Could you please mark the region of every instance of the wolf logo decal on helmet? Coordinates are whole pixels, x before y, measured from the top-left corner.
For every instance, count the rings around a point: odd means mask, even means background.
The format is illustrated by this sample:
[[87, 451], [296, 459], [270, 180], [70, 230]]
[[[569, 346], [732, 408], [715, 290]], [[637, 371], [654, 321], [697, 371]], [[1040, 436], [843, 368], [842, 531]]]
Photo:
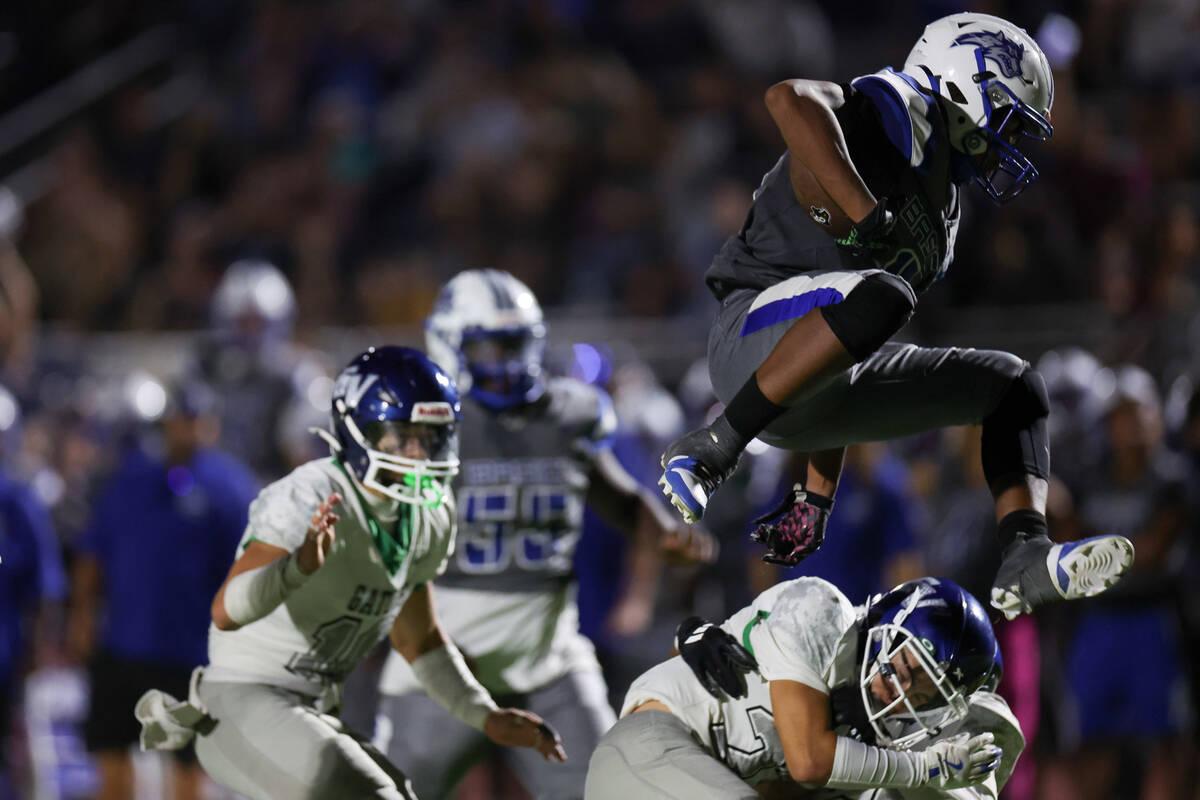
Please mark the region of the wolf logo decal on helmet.
[[954, 46], [965, 45], [975, 45], [981, 52], [985, 59], [993, 61], [999, 68], [1002, 75], [1009, 78], [1022, 77], [1022, 62], [1025, 48], [998, 31], [976, 31], [964, 34], [954, 39]]

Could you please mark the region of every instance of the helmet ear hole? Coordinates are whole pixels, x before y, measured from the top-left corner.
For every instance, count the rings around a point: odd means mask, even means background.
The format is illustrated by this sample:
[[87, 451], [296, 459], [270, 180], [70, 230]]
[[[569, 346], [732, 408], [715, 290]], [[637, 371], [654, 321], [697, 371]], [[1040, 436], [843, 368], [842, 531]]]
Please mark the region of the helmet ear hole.
[[951, 99], [958, 104], [965, 104], [968, 102], [966, 97], [956, 83], [947, 81], [945, 85]]

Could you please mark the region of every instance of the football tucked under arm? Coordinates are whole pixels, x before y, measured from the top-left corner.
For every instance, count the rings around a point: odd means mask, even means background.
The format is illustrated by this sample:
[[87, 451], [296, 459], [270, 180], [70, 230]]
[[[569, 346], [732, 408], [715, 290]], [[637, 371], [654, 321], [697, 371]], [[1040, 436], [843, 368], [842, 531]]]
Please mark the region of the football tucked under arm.
[[821, 185], [810, 169], [793, 156], [789, 165], [791, 184], [797, 200], [813, 222], [836, 239], [842, 239], [849, 235], [854, 223], [842, 208], [837, 205]]

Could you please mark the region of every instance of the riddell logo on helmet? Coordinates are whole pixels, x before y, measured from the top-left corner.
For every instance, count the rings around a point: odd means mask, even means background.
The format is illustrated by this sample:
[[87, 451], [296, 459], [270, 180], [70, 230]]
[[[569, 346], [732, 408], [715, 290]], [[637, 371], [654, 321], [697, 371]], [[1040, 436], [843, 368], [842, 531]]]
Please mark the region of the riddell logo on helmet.
[[411, 415], [411, 421], [416, 422], [447, 423], [453, 421], [454, 416], [452, 407], [447, 402], [423, 402], [415, 404]]

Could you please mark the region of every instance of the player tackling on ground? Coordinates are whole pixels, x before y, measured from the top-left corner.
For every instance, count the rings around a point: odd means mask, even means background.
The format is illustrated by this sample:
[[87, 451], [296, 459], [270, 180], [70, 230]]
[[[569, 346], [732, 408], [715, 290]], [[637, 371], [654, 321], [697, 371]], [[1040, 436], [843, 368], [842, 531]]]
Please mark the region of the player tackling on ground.
[[682, 654], [654, 667], [635, 680], [626, 696], [621, 720], [602, 740], [590, 762], [585, 800], [639, 800], [643, 798], [686, 798], [690, 800], [853, 796], [876, 787], [892, 791], [886, 796], [994, 798], [1007, 779], [1025, 742], [1005, 701], [992, 692], [1002, 668], [998, 645], [982, 605], [953, 582], [929, 578], [908, 582], [856, 609], [833, 584], [808, 576], [774, 586], [717, 628], [696, 618], [681, 625], [677, 641]]
[[249, 522], [238, 556], [214, 602], [208, 666], [194, 673], [191, 695], [185, 704], [153, 691], [138, 702], [137, 714], [143, 721], [143, 746], [183, 747], [193, 735], [200, 764], [221, 784], [253, 800], [415, 797], [404, 776], [371, 746], [346, 729], [336, 717], [341, 687], [354, 664], [385, 636], [410, 663], [427, 692], [457, 717], [500, 744], [536, 747], [545, 758], [565, 759], [553, 733], [534, 713], [499, 708], [468, 671], [458, 650], [443, 634], [434, 615], [429, 582], [443, 570], [454, 539], [454, 502], [448, 484], [458, 468], [456, 432], [461, 409], [453, 381], [417, 350], [385, 346], [362, 353], [339, 375], [333, 390], [331, 457], [305, 464], [262, 491], [250, 507]]
[[1042, 50], [1026, 31], [998, 17], [962, 12], [929, 24], [898, 73], [888, 68], [845, 84], [802, 80], [784, 81], [768, 89], [765, 102], [787, 145], [787, 151], [761, 181], [742, 229], [723, 244], [705, 278], [722, 305], [709, 339], [708, 358], [714, 389], [727, 408], [712, 424], [676, 440], [663, 454], [663, 490], [688, 522], [700, 518], [710, 495], [733, 470], [744, 447], [752, 438], [809, 455], [808, 478], [757, 536], [771, 548], [768, 558], [794, 564], [820, 545], [847, 443], [896, 438], [935, 427], [982, 424], [982, 458], [1005, 548], [990, 602], [1010, 618], [1048, 601], [1095, 595], [1115, 583], [1132, 562], [1133, 547], [1125, 537], [1107, 535], [1056, 546], [1049, 538], [1044, 513], [1049, 472], [1048, 403], [1043, 379], [1025, 361], [1006, 352], [922, 347], [887, 342], [912, 316], [918, 297], [951, 263], [959, 218], [959, 188], [974, 178], [997, 203], [1015, 198], [1038, 174], [1019, 146], [1051, 136], [1052, 74]]

